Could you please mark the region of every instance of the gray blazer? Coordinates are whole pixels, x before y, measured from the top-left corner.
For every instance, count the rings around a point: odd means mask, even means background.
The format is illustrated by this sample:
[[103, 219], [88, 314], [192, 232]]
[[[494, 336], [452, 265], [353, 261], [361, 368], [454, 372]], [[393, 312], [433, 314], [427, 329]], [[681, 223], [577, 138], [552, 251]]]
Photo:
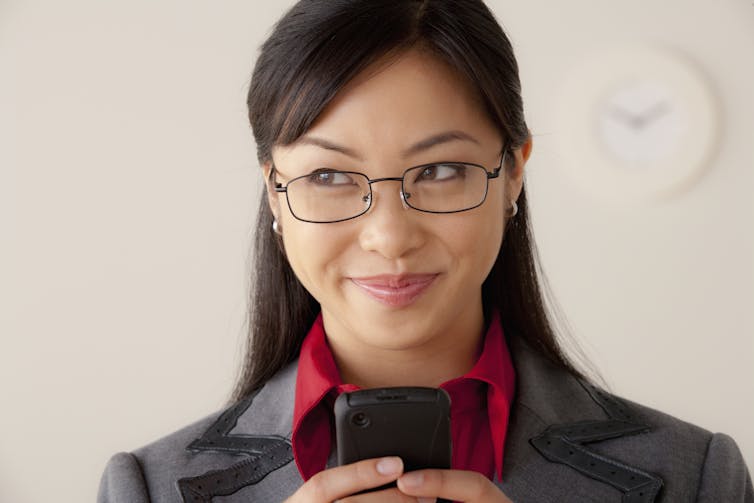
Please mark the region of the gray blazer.
[[[703, 502], [754, 503], [751, 477], [735, 441], [723, 434], [710, 432], [657, 411], [614, 396], [558, 370], [516, 338], [509, 342], [517, 375], [517, 388], [505, 445], [503, 482], [494, 481], [515, 502], [632, 502]], [[281, 502], [303, 483], [294, 462], [290, 443], [297, 367], [295, 361], [276, 375], [253, 396], [134, 451], [117, 453], [109, 460], [101, 480], [98, 497], [99, 503], [194, 502]]]

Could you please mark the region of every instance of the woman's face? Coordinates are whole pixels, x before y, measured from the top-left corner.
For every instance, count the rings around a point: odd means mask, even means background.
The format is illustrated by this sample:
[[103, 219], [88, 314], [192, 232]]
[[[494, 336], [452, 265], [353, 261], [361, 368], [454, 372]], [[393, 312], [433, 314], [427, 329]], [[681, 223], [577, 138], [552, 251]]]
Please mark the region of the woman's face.
[[[354, 348], [400, 350], [435, 344], [453, 344], [453, 339], [473, 328], [478, 334], [483, 322], [481, 286], [494, 263], [504, 235], [504, 216], [522, 189], [523, 163], [518, 150], [516, 168], [501, 171], [501, 177], [490, 181], [486, 201], [480, 207], [460, 213], [432, 214], [409, 209], [401, 202], [399, 182], [387, 181], [373, 184], [373, 205], [367, 213], [349, 221], [323, 224], [302, 222], [292, 216], [283, 194], [271, 193], [270, 204], [280, 226], [288, 260], [300, 281], [321, 305], [326, 330], [331, 341]], [[413, 49], [387, 65], [373, 65], [349, 83], [328, 106], [307, 133], [294, 144], [272, 150], [279, 184], [324, 167], [361, 172], [371, 178], [400, 177], [408, 167], [439, 161], [462, 161], [482, 165], [490, 172], [499, 165], [503, 139], [469, 86], [442, 62]], [[460, 132], [469, 139], [449, 139], [411, 151], [411, 147], [434, 136], [449, 132]]]

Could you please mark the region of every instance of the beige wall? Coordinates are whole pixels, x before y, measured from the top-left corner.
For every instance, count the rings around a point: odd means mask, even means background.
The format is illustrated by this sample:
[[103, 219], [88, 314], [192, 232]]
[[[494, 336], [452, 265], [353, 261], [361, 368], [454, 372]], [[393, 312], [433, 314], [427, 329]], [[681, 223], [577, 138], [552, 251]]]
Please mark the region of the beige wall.
[[[240, 357], [245, 307], [246, 257], [259, 187], [254, 148], [244, 114], [245, 93], [256, 48], [289, 2], [105, 1], [0, 0], [0, 359], [0, 501], [9, 502], [92, 501], [104, 462], [115, 451], [134, 449], [217, 409], [229, 395]], [[536, 235], [549, 279], [576, 335], [616, 392], [737, 439], [750, 465], [754, 465], [754, 309], [754, 198], [753, 99], [754, 8], [748, 0], [631, 2], [521, 0], [491, 2], [513, 41], [521, 66], [526, 112], [536, 141], [528, 178]], [[579, 153], [558, 151], [553, 105], [560, 78], [593, 44], [645, 39], [670, 41], [692, 54], [710, 72], [724, 106], [723, 140], [712, 169], [689, 192], [664, 203], [618, 207], [602, 202], [570, 183], [560, 159]]]

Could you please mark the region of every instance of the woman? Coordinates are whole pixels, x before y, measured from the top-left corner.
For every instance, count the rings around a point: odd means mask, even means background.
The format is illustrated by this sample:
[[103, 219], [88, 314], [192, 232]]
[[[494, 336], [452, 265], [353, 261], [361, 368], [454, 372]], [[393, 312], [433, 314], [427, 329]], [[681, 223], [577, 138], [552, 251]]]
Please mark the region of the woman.
[[[733, 440], [610, 395], [591, 385], [561, 352], [547, 318], [539, 288], [523, 176], [533, 143], [524, 119], [516, 61], [507, 37], [481, 0], [303, 0], [280, 21], [263, 47], [255, 68], [248, 97], [249, 115], [268, 192], [259, 210], [249, 352], [232, 406], [132, 453], [115, 454], [106, 468], [98, 496], [101, 502], [190, 501], [433, 501], [437, 498], [469, 502], [544, 501], [753, 501], [751, 479]], [[400, 458], [371, 459], [335, 468], [332, 430], [333, 400], [345, 390], [404, 385], [443, 387], [452, 398], [453, 469], [404, 472]], [[360, 494], [396, 480], [397, 487]]]

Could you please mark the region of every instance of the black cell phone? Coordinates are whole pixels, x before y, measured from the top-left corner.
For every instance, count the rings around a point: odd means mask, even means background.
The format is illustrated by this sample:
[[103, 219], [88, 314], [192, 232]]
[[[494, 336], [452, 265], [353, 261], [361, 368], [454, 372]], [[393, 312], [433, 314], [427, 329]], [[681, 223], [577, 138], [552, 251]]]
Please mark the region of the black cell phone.
[[401, 456], [405, 472], [426, 468], [450, 469], [451, 463], [450, 399], [446, 391], [438, 388], [416, 387], [390, 387], [369, 389], [343, 393], [336, 399], [334, 407], [336, 431], [338, 465], [348, 464], [364, 459], [386, 456]]

